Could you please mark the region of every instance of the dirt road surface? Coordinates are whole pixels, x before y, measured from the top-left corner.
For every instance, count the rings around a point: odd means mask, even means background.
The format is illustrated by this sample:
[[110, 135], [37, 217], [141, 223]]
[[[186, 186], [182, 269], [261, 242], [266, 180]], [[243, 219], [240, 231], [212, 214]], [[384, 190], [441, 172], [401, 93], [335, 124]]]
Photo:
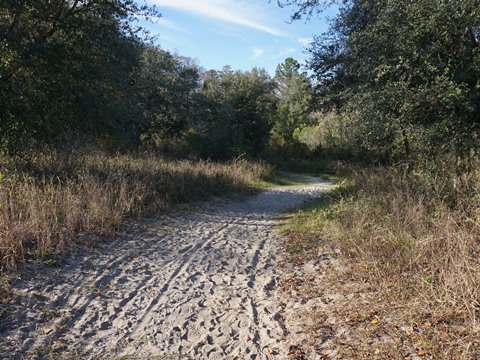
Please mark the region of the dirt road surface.
[[178, 211], [144, 223], [141, 231], [112, 240], [97, 241], [90, 250], [80, 247], [72, 252], [60, 268], [36, 265], [26, 272], [14, 287], [16, 304], [2, 309], [0, 323], [0, 359], [29, 359], [55, 357], [66, 359], [287, 359], [286, 330], [280, 314], [279, 295], [276, 288], [281, 275], [277, 260], [282, 248], [277, 227], [282, 220], [282, 213], [324, 193], [332, 184], [314, 178], [302, 177], [303, 184], [266, 190], [258, 195], [239, 198], [222, 198], [199, 204], [192, 210], [184, 212]]

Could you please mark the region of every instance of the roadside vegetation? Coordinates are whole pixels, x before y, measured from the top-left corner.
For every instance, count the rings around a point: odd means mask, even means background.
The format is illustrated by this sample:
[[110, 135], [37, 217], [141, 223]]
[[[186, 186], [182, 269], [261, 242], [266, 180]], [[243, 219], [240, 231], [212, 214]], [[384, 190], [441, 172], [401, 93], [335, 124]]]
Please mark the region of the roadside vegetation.
[[66, 157], [61, 153], [38, 153], [35, 159], [27, 162], [17, 159], [1, 163], [0, 182], [0, 253], [2, 270], [14, 269], [26, 259], [43, 258], [56, 258], [58, 262], [79, 235], [104, 234], [113, 234], [123, 226], [128, 219], [138, 220], [141, 216], [152, 216], [168, 209], [175, 204], [190, 202], [234, 191], [243, 191], [261, 186], [272, 173], [272, 167], [265, 164], [238, 160], [222, 164], [206, 161], [168, 160], [160, 156], [144, 154], [130, 155], [96, 153], [91, 151], [83, 153], [73, 153]]
[[88, 239], [89, 235], [106, 235], [113, 236], [134, 227], [128, 226], [144, 217], [157, 215], [179, 204], [206, 199], [211, 196], [237, 192], [251, 192], [268, 185], [274, 168], [262, 162], [249, 162], [241, 160], [219, 163], [209, 161], [171, 160], [152, 154], [107, 154], [102, 152], [86, 151], [70, 153], [43, 152], [36, 154], [34, 159], [25, 160], [9, 158], [0, 163], [0, 275], [0, 300], [8, 303], [8, 292], [12, 271], [21, 270], [27, 261], [41, 261], [50, 266], [60, 266], [69, 249]]
[[204, 69], [192, 58], [162, 50], [134, 20], [138, 18], [157, 18], [161, 16], [159, 9], [129, 0], [49, 1], [27, 1], [1, 1], [0, 13], [0, 272], [15, 269], [27, 259], [48, 259], [52, 264], [58, 262], [79, 235], [113, 234], [128, 221], [163, 211], [174, 205], [228, 192], [268, 186], [264, 179], [272, 178], [272, 167], [259, 159], [274, 156], [278, 150], [290, 152], [297, 146], [292, 135], [296, 127], [311, 120], [308, 116], [313, 99], [313, 85], [292, 57], [279, 66], [274, 78], [263, 69], [239, 71], [226, 66], [222, 69]]
[[[346, 264], [346, 270], [331, 274], [331, 285], [352, 292], [346, 283], [364, 284], [361, 302], [346, 303], [338, 312], [338, 319], [347, 318], [358, 338], [338, 345], [346, 358], [374, 357], [378, 358], [427, 357], [438, 359], [479, 358], [480, 208], [479, 142], [480, 134], [480, 16], [478, 0], [385, 0], [277, 1], [278, 5], [294, 7], [292, 21], [319, 15], [329, 4], [339, 8], [326, 34], [316, 34], [309, 48], [310, 58], [305, 69], [292, 57], [279, 64], [273, 77], [260, 67], [245, 71], [203, 68], [191, 58], [163, 50], [135, 25], [132, 19], [161, 16], [161, 10], [128, 0], [50, 1], [4, 1], [0, 6], [0, 272], [15, 269], [27, 259], [43, 259], [54, 265], [81, 235], [115, 233], [132, 219], [155, 214], [175, 204], [235, 190], [265, 186], [264, 179], [282, 184], [282, 177], [272, 177], [272, 167], [259, 159], [293, 170], [315, 173], [326, 172], [345, 179], [333, 193], [294, 216], [286, 247], [296, 265], [319, 256], [325, 245]], [[381, 346], [371, 346], [386, 337], [394, 340]]]
[[[447, 169], [440, 174], [413, 171], [407, 175], [397, 169], [389, 167], [358, 168], [341, 166], [338, 172], [346, 178], [333, 192], [297, 211], [282, 230], [287, 234], [286, 251], [291, 262], [301, 264], [317, 257], [320, 250], [336, 256], [344, 266], [340, 271], [333, 269], [329, 281], [324, 282], [324, 290], [339, 293], [346, 297], [353, 294], [352, 283], [360, 284], [356, 290], [362, 296], [336, 309], [338, 319], [347, 319], [353, 335], [349, 343], [335, 343], [342, 356], [388, 358], [408, 357], [403, 345], [408, 342], [411, 346], [409, 355], [417, 355], [421, 358], [444, 359], [474, 359], [480, 352], [480, 330], [478, 323], [480, 268], [479, 218], [480, 213], [478, 172], [458, 177]], [[320, 311], [315, 315], [321, 320], [325, 314]]]
[[[287, 236], [286, 249], [292, 262], [298, 264], [330, 254], [344, 265], [326, 270], [322, 275], [323, 292], [340, 293], [342, 298], [326, 315], [320, 308], [316, 315], [320, 324], [329, 315], [334, 314], [337, 322], [329, 346], [340, 352], [340, 358], [391, 358], [472, 359], [480, 357], [478, 317], [480, 308], [480, 254], [479, 151], [480, 111], [480, 17], [478, 0], [451, 1], [425, 0], [412, 2], [398, 1], [352, 0], [329, 2], [339, 6], [339, 14], [332, 20], [329, 33], [316, 37], [310, 48], [310, 69], [314, 72], [320, 94], [316, 125], [304, 127], [297, 136], [307, 145], [319, 144], [323, 158], [330, 158], [337, 175], [345, 179], [331, 194], [297, 213], [286, 228]], [[309, 18], [324, 10], [325, 1], [279, 1], [296, 8], [292, 19]], [[312, 333], [317, 345], [326, 341]]]

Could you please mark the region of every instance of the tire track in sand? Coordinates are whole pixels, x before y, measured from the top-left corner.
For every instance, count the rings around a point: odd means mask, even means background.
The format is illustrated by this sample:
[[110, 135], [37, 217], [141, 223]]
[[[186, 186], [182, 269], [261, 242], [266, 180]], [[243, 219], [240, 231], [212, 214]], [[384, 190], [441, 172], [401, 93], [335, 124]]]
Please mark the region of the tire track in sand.
[[102, 241], [94, 252], [76, 251], [61, 269], [35, 268], [15, 285], [16, 304], [0, 323], [0, 353], [3, 359], [34, 359], [39, 349], [80, 355], [87, 359], [129, 356], [136, 359], [161, 358], [206, 359], [283, 359], [287, 357], [283, 343], [285, 339], [275, 290], [279, 277], [275, 267], [277, 253], [282, 249], [275, 228], [281, 220], [281, 213], [325, 192], [330, 184], [309, 177], [309, 183], [302, 187], [286, 187], [267, 190], [255, 196], [241, 199], [219, 199], [201, 204], [198, 213], [172, 213], [145, 224], [148, 230], [110, 241]]

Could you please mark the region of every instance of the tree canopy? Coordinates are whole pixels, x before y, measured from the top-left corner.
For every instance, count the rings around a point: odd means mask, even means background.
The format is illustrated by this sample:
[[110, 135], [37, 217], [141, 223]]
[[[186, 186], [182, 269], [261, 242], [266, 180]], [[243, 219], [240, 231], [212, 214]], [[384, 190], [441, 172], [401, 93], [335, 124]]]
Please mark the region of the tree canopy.
[[198, 94], [198, 99], [200, 106], [199, 118], [197, 122], [199, 126], [198, 139], [201, 143], [202, 152], [207, 156], [217, 158], [226, 158], [243, 154], [253, 156], [260, 154], [267, 142], [274, 120], [276, 101], [273, 91], [274, 83], [265, 70], [255, 68], [250, 71], [232, 71], [228, 66], [221, 71], [210, 71], [205, 74], [202, 88]]
[[[480, 116], [480, 4], [478, 0], [423, 0], [413, 1], [375, 0], [349, 0], [340, 2], [339, 14], [333, 19], [329, 33], [317, 35], [310, 49], [309, 66], [316, 80], [323, 110], [333, 109], [347, 115], [351, 122], [352, 136], [356, 137], [357, 144], [364, 149], [398, 159], [449, 151], [464, 155], [477, 150]], [[285, 3], [297, 6], [295, 14], [312, 15], [321, 10], [324, 2], [312, 1], [290, 1]]]
[[279, 145], [287, 150], [294, 151], [298, 143], [297, 135], [302, 128], [311, 124], [311, 120], [309, 116], [311, 112], [314, 99], [312, 85], [305, 72], [302, 72], [300, 64], [294, 59], [290, 57], [277, 66], [275, 77], [276, 88], [275, 92], [278, 99], [278, 103], [275, 124], [273, 130], [274, 139], [278, 142], [277, 146]]
[[2, 109], [0, 123], [0, 141], [4, 147], [18, 147], [20, 143], [25, 144], [32, 140], [44, 142], [56, 142], [67, 136], [89, 135], [98, 137], [121, 138], [127, 134], [135, 136], [139, 114], [138, 108], [129, 104], [133, 94], [128, 75], [137, 64], [142, 43], [137, 35], [139, 29], [132, 26], [132, 17], [141, 15], [158, 14], [155, 9], [142, 6], [131, 0], [90, 0], [86, 1], [44, 0], [7, 0], [0, 3], [0, 105]]
[[[240, 155], [257, 156], [265, 150], [273, 127], [279, 128], [282, 121], [289, 126], [286, 130], [290, 139], [294, 129], [301, 123], [307, 109], [309, 80], [299, 70], [298, 62], [288, 59], [282, 76], [279, 72], [273, 80], [265, 70], [255, 68], [250, 71], [233, 71], [229, 68], [205, 71], [193, 59], [166, 51], [149, 40], [135, 24], [134, 18], [161, 16], [157, 9], [139, 5], [132, 0], [7, 0], [0, 3], [0, 151], [17, 153], [39, 146], [64, 146], [73, 142], [90, 142], [111, 148], [136, 148], [141, 145], [158, 146], [183, 143], [199, 156], [226, 159]], [[290, 107], [287, 103], [291, 100], [297, 102]], [[277, 113], [277, 103], [281, 105]]]

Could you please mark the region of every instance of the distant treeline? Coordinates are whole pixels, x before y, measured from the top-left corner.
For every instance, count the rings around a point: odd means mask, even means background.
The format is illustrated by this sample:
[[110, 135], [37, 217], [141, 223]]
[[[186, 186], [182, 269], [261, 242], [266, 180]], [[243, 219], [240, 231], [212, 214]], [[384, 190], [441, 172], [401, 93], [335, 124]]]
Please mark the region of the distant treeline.
[[[477, 152], [480, 123], [480, 5], [479, 0], [420, 0], [416, 1], [372, 0], [331, 0], [339, 9], [327, 33], [316, 36], [311, 46], [308, 68], [313, 75], [310, 79], [294, 59], [290, 58], [278, 66], [275, 76], [270, 77], [266, 70], [234, 71], [227, 66], [220, 70], [205, 70], [190, 58], [163, 50], [148, 39], [134, 24], [133, 18], [161, 16], [158, 9], [140, 6], [133, 0], [4, 0], [0, 4], [0, 147], [3, 152], [17, 153], [39, 145], [59, 146], [85, 142], [116, 149], [150, 146], [217, 159], [278, 153], [290, 156], [323, 155], [388, 162], [409, 161], [428, 161], [447, 152], [463, 160]], [[280, 5], [291, 4], [296, 9], [292, 18], [315, 16], [326, 6], [324, 1], [279, 0]]]
[[142, 7], [132, 0], [91, 0], [87, 1], [41, 0], [5, 0], [0, 3], [0, 145], [2, 152], [19, 153], [40, 145], [60, 147], [88, 143], [115, 149], [135, 149], [141, 146], [151, 146], [178, 151], [193, 152], [203, 157], [218, 158], [229, 158], [241, 155], [255, 156], [265, 151], [274, 133], [278, 145], [294, 147], [293, 130], [307, 123], [313, 97], [312, 85], [296, 61], [290, 58], [280, 66], [273, 80], [263, 68], [244, 72], [232, 70], [227, 66], [221, 70], [204, 70], [193, 59], [168, 52], [153, 44], [142, 30], [133, 25], [136, 17], [150, 17], [161, 16], [156, 8]]

